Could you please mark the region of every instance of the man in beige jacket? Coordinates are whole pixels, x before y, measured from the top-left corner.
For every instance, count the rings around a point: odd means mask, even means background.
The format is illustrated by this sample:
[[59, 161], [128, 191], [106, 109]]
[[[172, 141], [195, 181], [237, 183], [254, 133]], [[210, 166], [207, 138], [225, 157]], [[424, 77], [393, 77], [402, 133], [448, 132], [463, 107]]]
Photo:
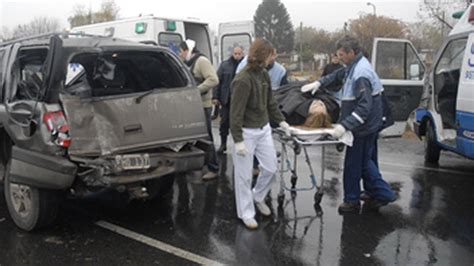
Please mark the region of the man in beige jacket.
[[[211, 127], [212, 99], [212, 89], [219, 84], [218, 76], [211, 62], [195, 48], [196, 44], [195, 41], [188, 39], [180, 44], [179, 57], [189, 66], [201, 95], [201, 97], [203, 104], [209, 136], [213, 144], [213, 137]], [[212, 154], [207, 166], [209, 171], [202, 177], [204, 180], [213, 179], [218, 176], [218, 168], [217, 157], [214, 146], [212, 145]]]

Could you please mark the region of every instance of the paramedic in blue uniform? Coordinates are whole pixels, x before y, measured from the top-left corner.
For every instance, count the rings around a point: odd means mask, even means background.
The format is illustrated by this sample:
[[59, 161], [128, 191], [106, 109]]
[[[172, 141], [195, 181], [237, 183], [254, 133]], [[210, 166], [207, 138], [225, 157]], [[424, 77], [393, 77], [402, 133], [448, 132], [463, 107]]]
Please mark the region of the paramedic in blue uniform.
[[383, 125], [383, 107], [381, 95], [383, 88], [379, 78], [366, 58], [362, 54], [358, 41], [353, 37], [345, 36], [336, 43], [337, 53], [346, 67], [322, 78], [318, 81], [303, 86], [301, 90], [305, 92], [312, 91], [313, 93], [321, 87], [329, 88], [338, 84], [342, 84], [342, 95], [341, 112], [338, 124], [334, 126], [334, 137], [339, 138], [347, 131], [351, 131], [354, 136], [353, 147], [347, 147], [345, 158], [343, 178], [344, 194], [344, 201], [339, 207], [339, 212], [358, 212], [360, 208], [361, 178], [363, 178], [366, 192], [371, 199], [372, 206], [377, 208], [395, 200], [395, 195], [388, 183], [383, 180], [374, 153], [377, 146], [378, 133]]

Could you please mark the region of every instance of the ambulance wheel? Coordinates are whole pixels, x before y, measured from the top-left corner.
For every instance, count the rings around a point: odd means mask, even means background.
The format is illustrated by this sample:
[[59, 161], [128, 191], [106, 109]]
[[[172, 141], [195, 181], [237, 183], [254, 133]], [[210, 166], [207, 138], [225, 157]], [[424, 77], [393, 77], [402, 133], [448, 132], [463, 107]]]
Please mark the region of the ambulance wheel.
[[4, 191], [6, 202], [11, 218], [18, 227], [26, 231], [32, 231], [36, 229], [48, 226], [55, 220], [58, 211], [59, 203], [56, 191], [52, 191], [33, 187], [28, 185], [14, 183], [10, 181], [10, 162], [6, 166], [5, 174]]
[[436, 140], [436, 138], [433, 124], [432, 122], [428, 122], [427, 124], [426, 133], [424, 141], [425, 151], [425, 162], [428, 163], [433, 164], [437, 164], [439, 160], [441, 148], [437, 145]]
[[324, 194], [320, 192], [316, 192], [318, 193], [315, 193], [314, 197], [314, 201], [315, 205], [319, 205], [321, 202], [323, 195]]

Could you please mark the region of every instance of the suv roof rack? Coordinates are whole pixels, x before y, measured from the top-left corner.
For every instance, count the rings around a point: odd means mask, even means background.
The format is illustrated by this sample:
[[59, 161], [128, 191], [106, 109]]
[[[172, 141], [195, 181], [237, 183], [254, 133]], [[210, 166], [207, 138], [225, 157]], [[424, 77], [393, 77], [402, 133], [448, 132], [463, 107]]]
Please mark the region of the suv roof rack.
[[85, 37], [104, 37], [106, 36], [99, 35], [87, 34], [83, 32], [78, 32], [74, 33], [70, 32], [48, 32], [50, 33], [46, 33], [37, 35], [29, 36], [0, 43], [0, 47], [8, 45], [19, 42], [21, 42], [38, 39], [38, 40], [43, 39], [54, 36], [55, 35], [60, 37], [67, 38], [70, 36]]

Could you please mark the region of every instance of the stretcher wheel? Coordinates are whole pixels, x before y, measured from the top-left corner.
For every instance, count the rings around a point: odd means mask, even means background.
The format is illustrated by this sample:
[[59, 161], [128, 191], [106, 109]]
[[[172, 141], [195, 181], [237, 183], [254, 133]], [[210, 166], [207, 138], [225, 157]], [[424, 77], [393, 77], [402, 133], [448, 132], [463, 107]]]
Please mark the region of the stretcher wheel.
[[343, 152], [344, 150], [345, 145], [340, 143], [341, 144], [336, 144], [336, 150], [339, 152]]
[[319, 205], [322, 199], [323, 195], [324, 194], [320, 192], [316, 192], [318, 193], [315, 193], [314, 198], [315, 205]]
[[285, 194], [280, 194], [282, 195], [278, 195], [277, 202], [278, 200], [278, 207], [281, 208], [283, 207], [283, 205], [285, 198]]

